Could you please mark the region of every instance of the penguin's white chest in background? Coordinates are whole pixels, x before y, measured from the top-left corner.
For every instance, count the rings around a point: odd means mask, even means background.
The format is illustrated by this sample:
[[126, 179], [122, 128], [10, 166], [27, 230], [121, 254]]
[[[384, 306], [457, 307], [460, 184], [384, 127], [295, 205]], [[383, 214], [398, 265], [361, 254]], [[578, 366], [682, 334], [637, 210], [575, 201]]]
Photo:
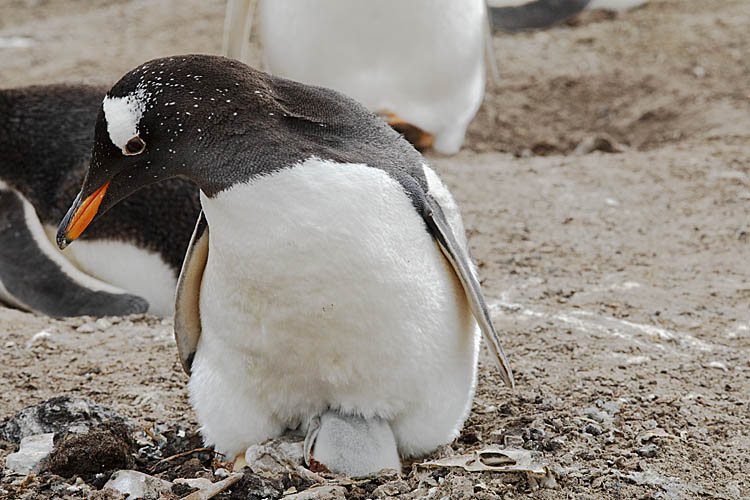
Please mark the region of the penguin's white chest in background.
[[484, 90], [484, 34], [486, 30], [486, 9], [483, 0], [318, 0], [312, 3], [289, 0], [265, 0], [261, 3], [259, 16], [266, 68], [269, 72], [306, 83], [335, 89], [356, 99], [374, 112], [388, 111], [434, 135], [436, 150], [445, 153], [455, 153], [461, 146], [466, 128], [481, 103]]
[[236, 186], [202, 202], [210, 231], [208, 259], [203, 277], [200, 300], [202, 334], [196, 357], [196, 367], [241, 365], [236, 382], [258, 397], [278, 419], [289, 422], [332, 407], [368, 416], [395, 417], [432, 398], [437, 400], [448, 391], [462, 392], [460, 406], [470, 401], [478, 341], [477, 331], [460, 284], [400, 185], [383, 171], [363, 165], [343, 165], [311, 159], [299, 165]]

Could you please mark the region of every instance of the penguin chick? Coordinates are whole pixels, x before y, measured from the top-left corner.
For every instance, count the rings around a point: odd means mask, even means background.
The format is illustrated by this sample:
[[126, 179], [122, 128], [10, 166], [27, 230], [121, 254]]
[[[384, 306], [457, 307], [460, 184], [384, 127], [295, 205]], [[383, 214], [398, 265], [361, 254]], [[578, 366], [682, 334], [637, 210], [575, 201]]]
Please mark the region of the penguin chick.
[[338, 412], [329, 411], [311, 421], [304, 444], [304, 455], [305, 463], [310, 466], [316, 462], [323, 464], [332, 472], [352, 476], [360, 476], [385, 469], [400, 470], [400, 462], [393, 433], [388, 422], [379, 418], [365, 419], [355, 415], [343, 415]]

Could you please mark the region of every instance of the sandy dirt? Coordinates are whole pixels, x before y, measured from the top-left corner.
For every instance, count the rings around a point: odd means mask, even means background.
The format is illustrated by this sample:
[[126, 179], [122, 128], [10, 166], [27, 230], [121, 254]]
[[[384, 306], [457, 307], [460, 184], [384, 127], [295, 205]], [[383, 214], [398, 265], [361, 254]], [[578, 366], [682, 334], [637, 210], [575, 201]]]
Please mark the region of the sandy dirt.
[[[496, 36], [494, 42], [503, 79], [491, 85], [462, 152], [453, 157], [428, 156], [450, 186], [461, 207], [492, 313], [519, 383], [514, 393], [503, 387], [484, 354], [473, 411], [459, 439], [434, 456], [479, 449], [492, 444], [516, 444], [541, 453], [556, 478], [558, 488], [535, 490], [523, 476], [441, 470], [433, 475], [433, 498], [749, 498], [750, 494], [750, 34], [750, 2], [743, 0], [656, 0], [635, 11], [614, 16], [589, 13], [546, 32]], [[197, 426], [186, 396], [186, 380], [177, 358], [170, 321], [147, 317], [113, 318], [94, 324], [90, 318], [56, 320], [0, 308], [0, 416], [10, 416], [26, 406], [59, 394], [81, 395], [108, 406], [146, 427], [157, 424]], [[0, 87], [67, 81], [110, 83], [144, 60], [169, 54], [220, 51], [224, 1], [3, 0], [0, 10], [0, 42], [15, 37], [28, 47], [0, 48]], [[419, 491], [415, 474], [407, 473], [401, 498], [414, 498]], [[577, 145], [599, 138], [599, 151], [575, 155]], [[2, 443], [0, 459], [16, 447]], [[3, 470], [3, 486], [13, 481]]]

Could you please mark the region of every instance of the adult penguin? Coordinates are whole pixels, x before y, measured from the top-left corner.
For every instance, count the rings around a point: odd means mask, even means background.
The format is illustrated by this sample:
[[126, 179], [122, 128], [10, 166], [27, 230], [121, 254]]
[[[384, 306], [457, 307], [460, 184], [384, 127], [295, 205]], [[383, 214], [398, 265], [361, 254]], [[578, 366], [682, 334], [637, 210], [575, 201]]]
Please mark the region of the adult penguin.
[[232, 458], [251, 445], [298, 426], [306, 430], [309, 455], [336, 471], [356, 475], [399, 466], [398, 456], [422, 455], [455, 438], [469, 411], [475, 382], [481, 330], [507, 384], [514, 382], [491, 320], [468, 250], [460, 213], [445, 185], [408, 142], [360, 104], [334, 91], [313, 87], [261, 73], [236, 61], [214, 56], [187, 55], [149, 61], [127, 74], [107, 93], [96, 126], [91, 165], [78, 196], [58, 228], [57, 244], [65, 248], [93, 220], [143, 186], [176, 176], [189, 178], [200, 188], [202, 210], [181, 274], [176, 304], [175, 333], [183, 365], [190, 374], [189, 393], [206, 442]]
[[[274, 74], [309, 84], [332, 88], [352, 97], [381, 115], [419, 149], [433, 148], [440, 153], [453, 154], [460, 149], [469, 123], [477, 112], [484, 96], [486, 61], [497, 77], [491, 31], [517, 31], [548, 27], [578, 13], [588, 5], [591, 0], [488, 0], [441, 0], [318, 0], [314, 2], [295, 0], [261, 0], [258, 7], [258, 25], [265, 69]], [[248, 41], [256, 8], [254, 0], [230, 0], [227, 5], [223, 45], [224, 55], [247, 61]], [[613, 0], [597, 0], [601, 4]]]
[[82, 85], [45, 85], [0, 90], [0, 251], [0, 300], [12, 306], [57, 317], [84, 315], [101, 316], [149, 312], [164, 316], [172, 314], [174, 293], [180, 267], [199, 209], [197, 188], [185, 180], [174, 180], [159, 186], [147, 186], [93, 225], [82, 239], [81, 245], [62, 253], [54, 245], [56, 226], [82, 182], [89, 162], [96, 120], [106, 88]]

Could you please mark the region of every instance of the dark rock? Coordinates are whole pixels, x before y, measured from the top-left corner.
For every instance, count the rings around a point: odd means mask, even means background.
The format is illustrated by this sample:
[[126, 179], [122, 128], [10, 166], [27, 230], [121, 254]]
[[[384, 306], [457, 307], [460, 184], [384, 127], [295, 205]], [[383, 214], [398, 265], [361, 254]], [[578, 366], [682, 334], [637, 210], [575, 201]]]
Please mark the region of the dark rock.
[[187, 484], [183, 483], [174, 483], [171, 488], [172, 493], [178, 498], [182, 498], [195, 491], [198, 491], [198, 488], [192, 487]]
[[307, 489], [316, 484], [316, 482], [307, 477], [306, 477], [295, 471], [286, 471], [281, 477], [283, 489], [286, 490], [293, 487], [298, 491], [302, 491]]
[[470, 445], [475, 444], [481, 441], [481, 439], [478, 433], [472, 430], [464, 429], [458, 438], [458, 442], [466, 445]]
[[134, 443], [128, 431], [128, 427], [121, 423], [117, 424], [111, 423], [98, 426], [85, 434], [67, 433], [56, 437], [54, 449], [46, 461], [45, 469], [57, 475], [68, 478], [78, 475], [85, 481], [99, 487], [103, 486], [110, 473], [119, 470], [132, 468], [135, 462], [133, 457]]
[[524, 432], [524, 440], [541, 441], [546, 437], [545, 426], [543, 419], [535, 419]]
[[544, 439], [542, 442], [541, 449], [545, 451], [556, 451], [564, 448], [565, 444], [564, 440], [560, 438], [556, 438], [552, 439]]
[[212, 449], [204, 447], [202, 439], [198, 432], [189, 428], [181, 423], [175, 423], [174, 425], [158, 424], [151, 427], [148, 433], [142, 430], [135, 433], [137, 449], [137, 468], [159, 476], [163, 479], [172, 481], [178, 478], [187, 478], [204, 477], [208, 475], [207, 470], [211, 469], [216, 454]]
[[592, 435], [597, 436], [602, 434], [602, 429], [599, 425], [592, 423], [587, 423], [584, 429], [584, 432], [589, 434]]
[[221, 498], [227, 500], [275, 500], [282, 497], [284, 489], [283, 484], [279, 481], [256, 474], [245, 468], [243, 478], [228, 489], [228, 495], [225, 491]]
[[510, 404], [506, 403], [502, 403], [498, 408], [498, 414], [504, 416], [510, 416], [514, 415], [514, 413], [513, 409]]
[[204, 466], [199, 458], [195, 457], [187, 460], [177, 468], [175, 468], [175, 476], [182, 478], [192, 478], [205, 477], [209, 471]]
[[21, 439], [28, 436], [53, 432], [57, 434], [72, 432], [84, 434], [92, 428], [104, 423], [126, 425], [131, 426], [132, 422], [124, 418], [111, 409], [84, 398], [75, 398], [68, 396], [60, 396], [25, 408], [13, 417], [7, 418], [0, 424], [0, 439], [15, 443], [20, 443]]

